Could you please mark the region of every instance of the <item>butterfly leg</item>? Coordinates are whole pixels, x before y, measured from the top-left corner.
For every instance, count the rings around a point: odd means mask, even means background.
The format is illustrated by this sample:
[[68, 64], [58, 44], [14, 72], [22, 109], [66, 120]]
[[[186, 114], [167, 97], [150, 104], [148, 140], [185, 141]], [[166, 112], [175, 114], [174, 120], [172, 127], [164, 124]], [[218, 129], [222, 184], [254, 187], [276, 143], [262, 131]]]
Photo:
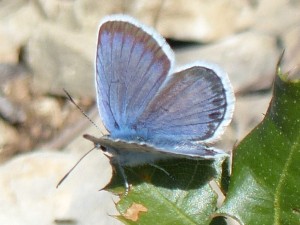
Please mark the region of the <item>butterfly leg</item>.
[[170, 173], [160, 166], [159, 166], [155, 164], [152, 163], [148, 164], [155, 168], [158, 169], [164, 173], [173, 180], [175, 180], [175, 179]]
[[168, 176], [171, 176], [169, 172], [168, 172], [163, 168], [155, 164], [151, 163], [150, 164], [151, 166], [162, 171], [163, 172]]
[[120, 163], [118, 161], [117, 165], [118, 169], [121, 174], [122, 177], [124, 181], [125, 191], [124, 196], [128, 196], [127, 195], [129, 191], [129, 187], [130, 189], [126, 174], [125, 173], [124, 169]]

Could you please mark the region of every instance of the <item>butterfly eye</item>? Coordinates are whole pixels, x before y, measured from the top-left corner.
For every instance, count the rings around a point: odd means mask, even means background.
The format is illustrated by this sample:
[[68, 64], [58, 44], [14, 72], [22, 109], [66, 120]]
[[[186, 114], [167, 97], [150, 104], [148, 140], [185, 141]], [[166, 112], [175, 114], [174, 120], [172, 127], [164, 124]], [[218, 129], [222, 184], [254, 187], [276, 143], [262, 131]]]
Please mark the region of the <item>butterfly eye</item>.
[[100, 149], [104, 152], [108, 151], [107, 150], [107, 148], [103, 146], [100, 146]]

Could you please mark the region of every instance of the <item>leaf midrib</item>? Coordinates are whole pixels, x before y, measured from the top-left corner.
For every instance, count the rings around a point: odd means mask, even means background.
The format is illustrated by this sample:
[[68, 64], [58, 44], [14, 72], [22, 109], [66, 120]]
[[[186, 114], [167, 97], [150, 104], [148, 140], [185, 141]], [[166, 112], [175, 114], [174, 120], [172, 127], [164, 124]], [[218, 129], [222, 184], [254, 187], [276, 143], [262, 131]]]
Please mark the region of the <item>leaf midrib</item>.
[[[182, 212], [176, 205], [177, 204], [175, 204], [167, 198], [159, 191], [158, 190], [158, 189], [152, 187], [152, 186], [148, 189], [150, 189], [154, 192], [161, 197], [161, 199], [165, 200], [166, 204], [170, 205], [172, 208], [176, 210], [177, 214], [181, 215], [182, 217], [188, 219], [186, 220], [190, 221], [190, 224], [198, 225], [199, 224], [189, 218], [186, 213]], [[152, 185], [147, 183], [148, 187], [149, 186]]]
[[289, 170], [289, 166], [290, 166], [292, 162], [293, 156], [299, 147], [300, 147], [298, 143], [300, 143], [300, 135], [298, 135], [298, 138], [293, 142], [289, 141], [291, 148], [291, 150], [285, 163], [281, 174], [280, 175], [278, 184], [275, 191], [274, 200], [274, 224], [276, 225], [280, 225], [281, 205], [280, 206], [281, 195], [284, 182], [286, 180], [286, 176]]

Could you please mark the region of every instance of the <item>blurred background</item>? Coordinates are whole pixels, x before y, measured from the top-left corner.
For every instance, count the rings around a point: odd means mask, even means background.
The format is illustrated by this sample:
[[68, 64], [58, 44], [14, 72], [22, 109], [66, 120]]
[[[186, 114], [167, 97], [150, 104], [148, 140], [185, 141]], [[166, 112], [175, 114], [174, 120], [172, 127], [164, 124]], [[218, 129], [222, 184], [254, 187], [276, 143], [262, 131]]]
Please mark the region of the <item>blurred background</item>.
[[198, 60], [207, 60], [217, 63], [227, 71], [234, 88], [237, 100], [233, 121], [217, 146], [228, 151], [262, 120], [271, 99], [271, 91], [276, 65], [281, 54], [285, 48], [284, 71], [297, 71], [300, 61], [300, 0], [176, 0], [117, 0], [113, 1], [71, 0], [1, 0], [0, 5], [0, 225], [43, 224], [79, 224], [98, 225], [121, 224], [110, 215], [117, 215], [113, 205], [117, 198], [103, 191], [98, 191], [110, 180], [111, 168], [107, 160], [100, 151], [94, 151], [82, 162], [59, 188], [55, 188], [60, 178], [94, 145], [81, 137], [85, 132], [100, 137], [100, 131], [91, 124], [68, 100], [62, 90], [66, 89], [72, 96], [78, 105], [101, 127], [101, 123], [95, 104], [94, 66], [96, 47], [96, 38], [99, 22], [106, 15], [118, 13], [128, 14], [153, 27], [168, 40], [175, 53], [177, 66]]

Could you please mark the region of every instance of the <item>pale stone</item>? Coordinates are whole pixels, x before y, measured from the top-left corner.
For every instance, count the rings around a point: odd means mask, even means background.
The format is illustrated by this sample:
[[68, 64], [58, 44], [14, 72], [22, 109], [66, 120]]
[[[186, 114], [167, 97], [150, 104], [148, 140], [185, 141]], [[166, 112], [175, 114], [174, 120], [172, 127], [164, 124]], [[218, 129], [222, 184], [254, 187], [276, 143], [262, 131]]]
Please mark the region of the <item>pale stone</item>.
[[41, 17], [36, 11], [30, 4], [27, 3], [24, 5], [18, 10], [11, 12], [11, 14], [1, 20], [1, 23], [5, 28], [11, 39], [16, 43], [20, 44], [20, 46], [24, 46], [27, 42], [32, 33], [40, 23], [41, 21]]
[[281, 63], [283, 73], [289, 73], [289, 78], [292, 79], [300, 79], [300, 30], [300, 26], [296, 26], [298, 27], [294, 27], [290, 30], [284, 34], [283, 39], [284, 47], [285, 45], [285, 50], [282, 65]]
[[194, 46], [176, 51], [176, 57], [177, 63], [181, 65], [195, 61], [201, 60], [205, 60], [219, 64], [229, 75], [232, 84], [236, 93], [253, 86], [254, 90], [258, 84], [263, 89], [268, 88], [271, 86], [275, 73], [275, 69], [280, 53], [277, 49], [276, 44], [276, 39], [272, 36], [251, 32], [246, 32], [233, 36], [229, 37], [218, 43], [208, 46], [198, 47]]
[[98, 154], [92, 153], [87, 157], [60, 187], [56, 190], [56, 185], [59, 180], [77, 160], [79, 156], [72, 155], [64, 153], [49, 152], [37, 152], [23, 155], [12, 160], [0, 166], [0, 224], [22, 225], [25, 224], [37, 225], [42, 224], [52, 224], [56, 221], [62, 223], [65, 221], [70, 221], [76, 224], [91, 225], [107, 225], [120, 224], [117, 220], [108, 215], [117, 215], [114, 205], [113, 196], [104, 191], [97, 191], [106, 184], [108, 171], [103, 168], [105, 158]]
[[5, 152], [8, 146], [13, 145], [18, 141], [19, 141], [19, 136], [16, 129], [11, 126], [1, 119], [0, 120], [0, 157], [2, 154], [4, 158], [6, 154], [10, 154], [9, 152]]
[[211, 1], [191, 1], [188, 3], [184, 0], [175, 1], [170, 0], [165, 1], [160, 11], [157, 28], [164, 36], [175, 39], [182, 40], [188, 40], [204, 42], [211, 42], [225, 37], [231, 34], [249, 27], [253, 22], [253, 13], [248, 1], [232, 1], [228, 0], [222, 1], [215, 0]]
[[[1, 117], [5, 118], [5, 120], [6, 120], [13, 124], [18, 123], [22, 123], [26, 121], [27, 116], [25, 112], [18, 104], [11, 102], [8, 98], [0, 96], [0, 109]], [[3, 132], [0, 133], [3, 134]]]
[[74, 13], [80, 26], [90, 30], [96, 34], [96, 30], [98, 26], [101, 19], [105, 16], [118, 13], [118, 14], [125, 13], [125, 9], [131, 6], [134, 1], [120, 0], [109, 1], [103, 0], [94, 1], [92, 0], [77, 0], [79, 1], [74, 1]]
[[0, 63], [12, 63], [17, 64], [19, 61], [20, 50], [26, 43], [32, 31], [36, 26], [39, 20], [38, 14], [34, 10], [30, 5], [26, 5], [26, 1], [1, 1], [0, 6]]
[[6, 79], [2, 80], [1, 87], [4, 95], [12, 101], [17, 102], [21, 102], [30, 101], [32, 97], [30, 91], [30, 85], [31, 77], [28, 73], [26, 69], [19, 64], [12, 66], [7, 65], [5, 70], [1, 70], [3, 66], [0, 66], [0, 70], [5, 77], [5, 78]]
[[4, 27], [0, 27], [0, 44], [1, 42], [0, 49], [0, 62], [3, 63], [17, 64], [19, 60], [19, 51], [18, 47], [6, 33], [6, 31], [2, 28]]
[[31, 105], [31, 109], [35, 115], [36, 116], [43, 119], [43, 120], [47, 121], [46, 123], [50, 125], [55, 129], [56, 129], [60, 128], [63, 124], [64, 119], [63, 112], [61, 108], [61, 107], [56, 99], [48, 97], [40, 97], [35, 100]]
[[74, 12], [74, 1], [63, 1], [49, 0], [47, 1], [37, 0], [32, 3], [37, 12], [47, 21], [51, 21], [59, 25], [68, 29], [75, 29], [80, 27], [80, 24]]
[[298, 26], [300, 21], [300, 1], [294, 1], [278, 0], [274, 1], [270, 0], [260, 0], [262, 1], [257, 1], [257, 3], [254, 16], [255, 20], [252, 29], [258, 30], [263, 33], [268, 33], [275, 36], [279, 36], [284, 35], [287, 30], [294, 26]]
[[96, 36], [64, 29], [62, 27], [48, 23], [44, 23], [40, 27], [36, 29], [35, 33], [29, 41], [26, 51], [28, 63], [35, 75], [33, 84], [35, 91], [59, 94], [63, 94], [62, 90], [65, 89], [75, 96], [94, 96], [95, 94], [93, 79], [94, 75], [94, 62], [96, 47]]
[[9, 15], [11, 11], [12, 12], [15, 11], [19, 9], [27, 3], [27, 0], [1, 0], [0, 5], [0, 17], [2, 17], [2, 18]]
[[270, 93], [262, 95], [256, 94], [258, 95], [252, 95], [240, 97], [237, 98], [235, 110], [234, 115], [233, 126], [235, 127], [236, 133], [236, 140], [237, 142], [241, 141], [244, 137], [258, 125], [264, 118], [270, 103], [272, 97], [271, 96], [271, 91]]
[[180, 40], [189, 40], [205, 42], [216, 40], [240, 30], [246, 29], [254, 22], [253, 11], [250, 4], [246, 1], [232, 1], [228, 0], [222, 1], [217, 0], [204, 2], [200, 1], [189, 1], [188, 3], [184, 0], [180, 0], [174, 1], [170, 0], [162, 1], [157, 0], [151, 1], [140, 0], [130, 1], [118, 1], [114, 2], [104, 1], [93, 2], [89, 0], [76, 1], [74, 8], [79, 22], [88, 27], [97, 24], [102, 17], [106, 15], [118, 13], [123, 13], [131, 15], [135, 17], [146, 24], [155, 28], [164, 36], [170, 38]]

